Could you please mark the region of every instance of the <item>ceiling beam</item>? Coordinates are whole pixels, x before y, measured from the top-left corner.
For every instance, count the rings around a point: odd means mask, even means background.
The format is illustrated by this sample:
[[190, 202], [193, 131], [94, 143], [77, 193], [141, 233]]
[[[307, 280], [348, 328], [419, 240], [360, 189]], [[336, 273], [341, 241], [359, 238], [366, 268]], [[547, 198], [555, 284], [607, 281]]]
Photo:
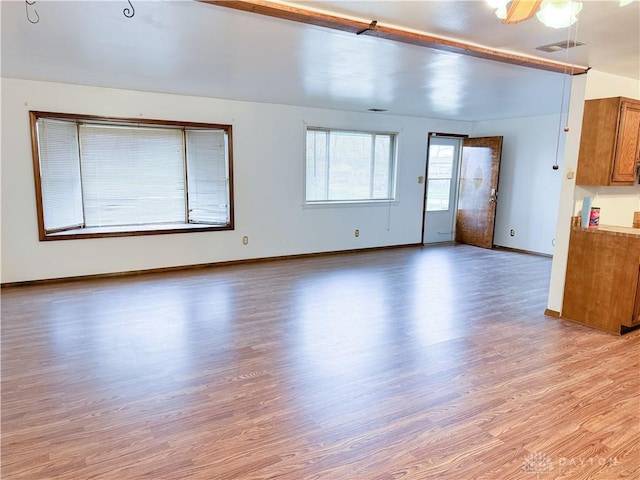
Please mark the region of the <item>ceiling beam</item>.
[[327, 13], [302, 8], [292, 5], [260, 0], [196, 0], [205, 3], [268, 16], [360, 35], [367, 35], [413, 45], [515, 65], [560, 73], [583, 74], [588, 71], [588, 67], [557, 62], [497, 50], [482, 46], [436, 36], [401, 28], [381, 25], [376, 20], [369, 22]]

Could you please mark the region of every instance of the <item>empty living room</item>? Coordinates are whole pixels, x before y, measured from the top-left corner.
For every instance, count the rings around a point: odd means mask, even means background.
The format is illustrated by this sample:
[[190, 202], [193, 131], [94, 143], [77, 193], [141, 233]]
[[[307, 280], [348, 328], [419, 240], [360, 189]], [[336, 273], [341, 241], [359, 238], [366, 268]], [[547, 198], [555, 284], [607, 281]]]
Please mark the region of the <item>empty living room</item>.
[[640, 475], [640, 1], [316, 1], [209, 0], [1, 1], [1, 64], [0, 477], [4, 479], [423, 480], [632, 479]]

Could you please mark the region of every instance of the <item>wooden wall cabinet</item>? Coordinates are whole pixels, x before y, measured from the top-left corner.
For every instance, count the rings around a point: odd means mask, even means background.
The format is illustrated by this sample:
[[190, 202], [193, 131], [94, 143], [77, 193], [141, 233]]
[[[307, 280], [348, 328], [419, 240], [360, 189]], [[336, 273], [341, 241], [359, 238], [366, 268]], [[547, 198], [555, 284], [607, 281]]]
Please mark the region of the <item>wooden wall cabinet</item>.
[[585, 101], [579, 154], [576, 178], [576, 185], [621, 186], [627, 186], [634, 185], [638, 179], [638, 167], [640, 163], [640, 101], [622, 97], [589, 100]]
[[624, 235], [593, 229], [574, 228], [571, 232], [562, 313], [562, 317], [615, 333], [620, 334], [640, 324], [640, 233]]

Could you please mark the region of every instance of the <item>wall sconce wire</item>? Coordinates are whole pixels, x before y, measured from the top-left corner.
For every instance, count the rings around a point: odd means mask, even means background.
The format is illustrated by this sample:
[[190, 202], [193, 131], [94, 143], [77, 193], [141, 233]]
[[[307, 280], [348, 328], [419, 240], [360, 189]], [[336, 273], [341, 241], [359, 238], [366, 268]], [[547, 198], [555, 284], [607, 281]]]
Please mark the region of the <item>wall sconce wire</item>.
[[28, 1], [30, 0], [25, 0], [25, 7], [27, 21], [28, 20], [31, 24], [35, 24], [39, 23], [40, 19], [38, 12], [33, 7], [33, 15], [35, 15], [35, 19], [32, 19], [32, 17], [30, 13], [30, 7], [34, 6], [36, 2], [36, 0]]
[[129, 7], [126, 7], [123, 11], [124, 16], [128, 18], [132, 18], [135, 14], [135, 9], [132, 4], [131, 1], [132, 0], [127, 0]]
[[[569, 103], [571, 98], [573, 71], [573, 56], [572, 54], [570, 72], [568, 72], [569, 58], [569, 46], [571, 42], [571, 26], [569, 26], [567, 32], [567, 42], [565, 52], [565, 57], [563, 78], [559, 120], [558, 125], [555, 160], [555, 161], [552, 167], [554, 171], [559, 169], [558, 163], [560, 143], [560, 137], [563, 131], [566, 134], [569, 130], [569, 106], [567, 109], [566, 116], [566, 120], [564, 128], [562, 126], [566, 87], [567, 79], [567, 75], [569, 75], [569, 80], [568, 97]], [[578, 31], [578, 20], [575, 23], [575, 28], [574, 41], [577, 41]]]
[[[40, 17], [37, 11], [34, 7], [36, 3], [36, 0], [25, 0], [25, 7], [26, 17], [30, 24], [36, 24], [40, 22]], [[132, 4], [131, 0], [127, 0], [129, 7], [124, 8], [123, 12], [124, 16], [128, 18], [132, 18], [135, 14], [135, 9]]]

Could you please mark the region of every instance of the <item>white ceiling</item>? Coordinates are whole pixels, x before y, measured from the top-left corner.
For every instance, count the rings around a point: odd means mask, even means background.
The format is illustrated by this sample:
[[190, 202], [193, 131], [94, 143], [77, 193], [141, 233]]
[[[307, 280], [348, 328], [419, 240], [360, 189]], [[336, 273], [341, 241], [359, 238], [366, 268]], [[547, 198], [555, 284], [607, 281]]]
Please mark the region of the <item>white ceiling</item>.
[[[361, 111], [374, 107], [388, 109], [389, 113], [466, 120], [503, 118], [559, 112], [564, 75], [449, 53], [277, 19], [193, 1], [154, 1], [132, 0], [136, 15], [128, 20], [122, 13], [127, 1], [37, 1], [34, 6], [41, 20], [31, 25], [26, 18], [24, 1], [2, 1], [1, 17], [2, 37], [1, 76], [161, 92]], [[588, 44], [571, 50], [545, 54], [534, 47], [568, 39], [568, 31], [546, 28], [535, 18], [517, 25], [502, 25], [484, 1], [317, 1], [295, 3], [367, 20], [445, 36], [511, 52], [588, 66], [605, 72], [640, 79], [640, 1], [620, 8], [617, 1], [586, 1], [579, 17], [577, 39]]]

